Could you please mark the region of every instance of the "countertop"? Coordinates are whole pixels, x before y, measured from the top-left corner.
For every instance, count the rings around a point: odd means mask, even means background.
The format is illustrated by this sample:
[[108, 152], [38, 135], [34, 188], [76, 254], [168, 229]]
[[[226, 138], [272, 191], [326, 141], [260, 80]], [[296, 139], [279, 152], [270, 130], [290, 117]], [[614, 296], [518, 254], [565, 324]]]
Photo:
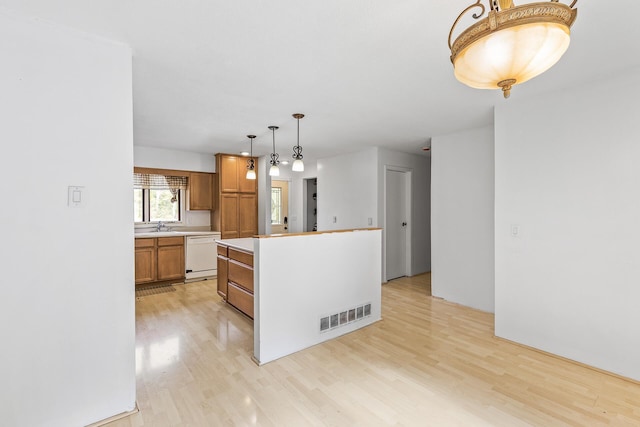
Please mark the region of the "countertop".
[[238, 238], [234, 239], [216, 239], [216, 243], [226, 246], [240, 250], [252, 253], [254, 253], [253, 238]]
[[162, 231], [160, 232], [147, 232], [135, 233], [135, 238], [145, 238], [168, 237], [187, 236], [210, 235], [220, 235], [220, 232], [204, 231]]

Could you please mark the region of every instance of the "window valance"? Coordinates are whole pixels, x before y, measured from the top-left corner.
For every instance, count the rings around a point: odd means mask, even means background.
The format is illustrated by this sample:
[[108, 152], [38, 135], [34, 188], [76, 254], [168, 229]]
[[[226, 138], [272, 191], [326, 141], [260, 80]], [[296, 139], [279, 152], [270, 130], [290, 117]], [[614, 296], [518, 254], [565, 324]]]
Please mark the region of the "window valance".
[[134, 173], [134, 188], [141, 189], [147, 189], [186, 190], [188, 183], [188, 178], [185, 176], [171, 176], [151, 174]]

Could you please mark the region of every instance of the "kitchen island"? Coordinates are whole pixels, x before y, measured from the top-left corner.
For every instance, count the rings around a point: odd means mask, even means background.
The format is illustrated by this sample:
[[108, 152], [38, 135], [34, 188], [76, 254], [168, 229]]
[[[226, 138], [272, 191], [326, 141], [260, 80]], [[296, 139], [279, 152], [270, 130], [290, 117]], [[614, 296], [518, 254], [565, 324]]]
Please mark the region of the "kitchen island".
[[254, 319], [254, 281], [253, 258], [253, 238], [240, 238], [236, 239], [229, 239], [217, 240], [217, 267], [218, 275], [217, 292], [224, 300], [249, 317]]
[[[218, 264], [219, 293], [232, 305], [254, 320], [254, 360], [260, 365], [374, 323], [381, 319], [381, 230], [369, 228], [306, 233], [257, 236], [253, 238], [216, 240], [220, 251], [218, 260], [225, 260], [228, 268], [226, 281], [222, 278], [221, 263]], [[220, 289], [221, 281], [226, 282], [227, 288]]]

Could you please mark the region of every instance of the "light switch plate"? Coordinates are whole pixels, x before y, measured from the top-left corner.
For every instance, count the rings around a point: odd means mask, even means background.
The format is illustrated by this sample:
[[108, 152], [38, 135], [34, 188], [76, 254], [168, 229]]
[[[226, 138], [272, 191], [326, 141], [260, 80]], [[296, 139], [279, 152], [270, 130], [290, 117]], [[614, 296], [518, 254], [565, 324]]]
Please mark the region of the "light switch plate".
[[83, 206], [84, 202], [84, 186], [68, 186], [68, 207], [79, 207]]

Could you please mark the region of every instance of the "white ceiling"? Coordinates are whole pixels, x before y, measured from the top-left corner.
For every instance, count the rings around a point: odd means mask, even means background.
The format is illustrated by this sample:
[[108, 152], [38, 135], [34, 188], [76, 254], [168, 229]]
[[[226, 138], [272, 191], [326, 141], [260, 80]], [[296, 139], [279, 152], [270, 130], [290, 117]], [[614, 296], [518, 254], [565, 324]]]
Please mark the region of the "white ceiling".
[[[280, 126], [275, 139], [281, 158], [290, 156], [295, 140], [296, 121], [290, 115], [299, 112], [307, 115], [300, 123], [302, 144], [306, 160], [360, 150], [368, 146], [382, 146], [401, 151], [419, 153], [431, 136], [491, 123], [493, 106], [601, 78], [611, 77], [612, 91], [624, 91], [624, 81], [615, 81], [615, 71], [640, 65], [640, 26], [633, 22], [616, 22], [623, 17], [640, 18], [640, 2], [636, 0], [603, 1], [585, 0], [577, 2], [578, 18], [572, 29], [572, 44], [562, 60], [547, 73], [513, 90], [510, 100], [504, 100], [500, 91], [476, 91], [457, 82], [453, 76], [447, 44], [449, 29], [457, 15], [474, 0], [326, 0], [318, 1], [276, 0], [0, 0], [1, 7], [127, 43], [133, 49], [134, 144], [204, 153], [238, 152], [249, 147], [245, 134], [256, 134], [254, 153], [261, 155], [271, 152], [271, 137], [268, 125]], [[549, 105], [550, 114], [563, 114]]]

